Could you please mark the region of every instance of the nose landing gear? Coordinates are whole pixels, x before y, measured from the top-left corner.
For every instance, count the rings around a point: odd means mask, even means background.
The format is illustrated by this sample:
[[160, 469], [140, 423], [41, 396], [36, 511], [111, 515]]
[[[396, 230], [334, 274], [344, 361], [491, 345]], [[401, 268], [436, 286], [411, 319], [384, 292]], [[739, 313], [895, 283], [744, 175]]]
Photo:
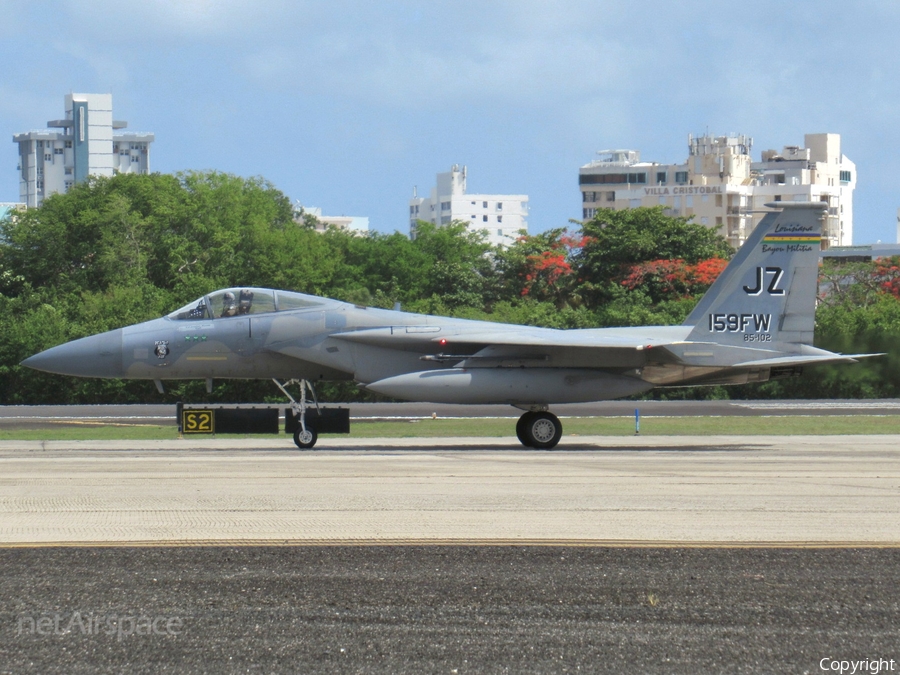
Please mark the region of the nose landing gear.
[[539, 449], [551, 449], [557, 445], [562, 435], [562, 425], [558, 418], [548, 411], [528, 411], [519, 418], [516, 427], [516, 434], [521, 443], [527, 447], [531, 447]]
[[[294, 443], [301, 449], [309, 449], [315, 446], [318, 436], [316, 429], [305, 421], [308, 405], [306, 394], [308, 387], [313, 398], [314, 405], [318, 410], [318, 403], [312, 383], [304, 379], [298, 380], [290, 380], [283, 385], [276, 379], [273, 379], [274, 384], [290, 399], [292, 412], [299, 418], [299, 424], [293, 434]], [[298, 382], [301, 389], [301, 397], [298, 403], [284, 387]]]

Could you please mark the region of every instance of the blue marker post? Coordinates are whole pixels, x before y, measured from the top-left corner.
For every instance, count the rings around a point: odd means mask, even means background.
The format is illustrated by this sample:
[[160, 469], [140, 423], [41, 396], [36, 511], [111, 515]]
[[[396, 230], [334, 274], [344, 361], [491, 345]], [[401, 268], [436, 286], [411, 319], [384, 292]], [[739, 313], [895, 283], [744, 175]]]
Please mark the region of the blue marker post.
[[639, 409], [635, 408], [635, 435], [640, 435], [640, 414]]

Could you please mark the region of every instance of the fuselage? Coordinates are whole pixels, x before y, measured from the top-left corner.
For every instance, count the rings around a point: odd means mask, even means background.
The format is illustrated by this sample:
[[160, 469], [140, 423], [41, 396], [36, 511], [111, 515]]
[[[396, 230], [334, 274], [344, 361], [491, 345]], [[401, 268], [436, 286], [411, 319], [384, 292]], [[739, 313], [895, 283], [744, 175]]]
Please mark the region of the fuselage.
[[[640, 377], [647, 355], [629, 346], [617, 352], [593, 352], [583, 346], [586, 341], [604, 342], [639, 331], [649, 339], [682, 339], [688, 329], [682, 326], [561, 331], [369, 308], [324, 298], [261, 288], [238, 288], [218, 291], [195, 301], [165, 317], [73, 341], [48, 350], [26, 360], [23, 365], [66, 375], [153, 380], [294, 378], [315, 381], [353, 380], [387, 395], [402, 399], [483, 403], [548, 403], [600, 400], [643, 392], [654, 385]], [[474, 335], [519, 335], [526, 330], [541, 335], [580, 334], [572, 348], [485, 348]], [[250, 300], [240, 304], [241, 293]]]

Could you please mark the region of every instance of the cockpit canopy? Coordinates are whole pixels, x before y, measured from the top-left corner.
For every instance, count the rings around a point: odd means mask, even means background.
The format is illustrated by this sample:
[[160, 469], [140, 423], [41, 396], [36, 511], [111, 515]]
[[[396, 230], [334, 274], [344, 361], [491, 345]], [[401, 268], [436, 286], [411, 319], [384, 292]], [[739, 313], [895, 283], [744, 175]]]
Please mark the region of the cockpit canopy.
[[220, 290], [200, 298], [169, 314], [168, 318], [174, 320], [204, 320], [226, 318], [238, 316], [310, 308], [326, 304], [321, 298], [292, 292], [251, 287], [240, 287]]

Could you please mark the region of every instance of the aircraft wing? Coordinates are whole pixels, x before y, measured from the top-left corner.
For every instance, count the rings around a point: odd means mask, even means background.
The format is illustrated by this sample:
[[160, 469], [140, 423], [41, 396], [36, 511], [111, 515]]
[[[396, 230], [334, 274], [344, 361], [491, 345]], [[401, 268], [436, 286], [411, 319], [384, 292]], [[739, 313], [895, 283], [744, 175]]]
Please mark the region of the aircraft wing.
[[652, 331], [643, 331], [638, 327], [629, 329], [627, 334], [608, 329], [561, 330], [509, 325], [509, 328], [498, 328], [494, 330], [470, 330], [431, 326], [409, 326], [373, 328], [332, 334], [331, 338], [375, 346], [409, 348], [419, 347], [430, 350], [439, 345], [446, 345], [522, 347], [613, 349], [642, 349], [670, 344], [681, 340], [687, 331], [681, 326], [665, 327], [664, 335], [659, 335], [659, 326]]
[[678, 326], [663, 327], [561, 330], [518, 326], [489, 326], [467, 327], [458, 325], [399, 326], [371, 328], [331, 334], [330, 338], [364, 345], [418, 352], [425, 361], [451, 362], [470, 366], [489, 361], [521, 361], [521, 365], [536, 365], [536, 361], [547, 361], [559, 366], [590, 368], [629, 368], [651, 363], [681, 364], [707, 367], [747, 369], [774, 368], [832, 363], [853, 363], [872, 354], [843, 355], [823, 351], [791, 354], [749, 345], [745, 347], [719, 345], [713, 342], [686, 340], [690, 327]]
[[690, 328], [682, 326], [562, 330], [497, 324], [490, 325], [485, 322], [480, 325], [450, 324], [435, 326], [384, 327], [334, 333], [329, 339], [354, 343], [363, 346], [385, 348], [415, 354], [417, 359], [428, 362], [453, 363], [460, 367], [487, 367], [491, 364], [517, 365], [522, 367], [541, 366], [558, 368], [605, 369], [620, 370], [641, 367], [651, 359], [655, 362], [670, 363], [679, 359], [668, 348], [681, 343]]

